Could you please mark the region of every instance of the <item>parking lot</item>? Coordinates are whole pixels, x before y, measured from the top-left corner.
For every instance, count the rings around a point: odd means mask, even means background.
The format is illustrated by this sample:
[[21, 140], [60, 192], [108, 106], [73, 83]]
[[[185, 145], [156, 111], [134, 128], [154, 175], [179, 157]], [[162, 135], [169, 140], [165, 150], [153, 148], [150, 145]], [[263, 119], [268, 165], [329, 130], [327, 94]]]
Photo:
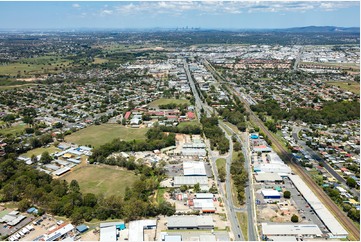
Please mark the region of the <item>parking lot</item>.
[[[290, 217], [295, 213], [299, 218], [299, 222], [302, 223], [314, 224], [318, 225], [323, 233], [329, 233], [322, 222], [318, 217], [311, 207], [304, 198], [297, 190], [288, 177], [283, 178], [284, 184], [264, 183], [259, 183], [255, 186], [256, 194], [256, 199], [260, 202], [257, 206], [258, 212], [258, 220], [261, 222], [271, 221], [272, 222], [291, 222]], [[282, 188], [282, 192], [287, 190], [291, 192], [291, 199], [286, 199], [281, 196], [280, 203], [286, 202], [288, 207], [288, 211], [284, 212], [280, 211], [280, 206], [276, 204], [268, 204], [263, 198], [262, 194], [260, 193], [261, 189], [272, 189], [276, 186], [280, 186]], [[282, 214], [282, 216], [279, 215]]]

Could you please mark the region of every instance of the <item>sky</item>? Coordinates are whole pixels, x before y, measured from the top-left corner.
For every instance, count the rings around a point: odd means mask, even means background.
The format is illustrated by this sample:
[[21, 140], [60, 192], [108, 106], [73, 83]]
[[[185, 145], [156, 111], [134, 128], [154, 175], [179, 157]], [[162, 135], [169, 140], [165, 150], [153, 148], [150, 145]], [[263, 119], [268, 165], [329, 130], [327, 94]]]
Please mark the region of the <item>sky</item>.
[[65, 29], [88, 28], [117, 28], [121, 29], [128, 28], [200, 28], [245, 29], [260, 28], [264, 29], [271, 28], [283, 28], [308, 26], [360, 27], [360, 1], [354, 1], [225, 1], [167, 1], [114, 1], [110, 2], [102, 1], [70, 1], [34, 2], [30, 1], [22, 2], [15, 1], [5, 2], [0, 1], [0, 29]]

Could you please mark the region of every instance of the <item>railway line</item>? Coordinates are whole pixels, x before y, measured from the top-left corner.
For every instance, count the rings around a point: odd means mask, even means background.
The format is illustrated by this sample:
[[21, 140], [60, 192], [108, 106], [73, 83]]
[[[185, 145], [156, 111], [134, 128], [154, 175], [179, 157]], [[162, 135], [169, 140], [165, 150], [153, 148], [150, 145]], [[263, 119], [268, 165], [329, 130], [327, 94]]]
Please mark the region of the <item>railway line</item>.
[[[253, 112], [248, 104], [241, 98], [243, 102], [246, 109], [250, 114], [249, 119], [255, 124], [269, 137], [272, 143], [276, 146], [280, 153], [280, 155], [286, 163], [290, 166], [293, 171], [303, 179], [308, 186], [315, 194], [320, 200], [330, 211], [335, 217], [344, 227], [350, 234], [350, 238], [356, 241], [360, 241], [360, 231], [358, 227], [354, 224], [350, 218], [348, 218], [323, 190], [319, 187], [305, 171], [297, 164], [293, 160], [291, 155], [279, 142], [274, 136], [274, 134], [269, 131], [263, 123]], [[232, 90], [235, 95], [240, 96], [239, 93]]]
[[308, 186], [320, 200], [329, 210], [334, 216], [342, 225], [349, 233], [349, 239], [356, 241], [360, 241], [360, 230], [346, 214], [342, 211], [340, 209], [331, 199], [312, 179], [298, 164], [293, 161], [292, 156], [280, 143], [274, 136], [267, 128], [254, 112], [251, 109], [247, 101], [243, 99], [241, 95], [221, 76], [208, 61], [204, 59], [203, 62], [218, 80], [222, 83], [226, 84], [228, 90], [240, 98], [249, 114], [249, 119], [262, 130], [264, 134], [268, 136], [272, 143], [276, 146], [279, 151], [280, 155], [283, 159], [291, 168], [295, 174], [299, 175]]

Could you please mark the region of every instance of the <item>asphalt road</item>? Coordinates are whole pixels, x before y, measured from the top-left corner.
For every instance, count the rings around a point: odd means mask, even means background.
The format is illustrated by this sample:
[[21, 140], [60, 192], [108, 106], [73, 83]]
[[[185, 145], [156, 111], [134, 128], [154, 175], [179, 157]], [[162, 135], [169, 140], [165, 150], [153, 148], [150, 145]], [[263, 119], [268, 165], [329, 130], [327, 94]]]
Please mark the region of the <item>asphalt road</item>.
[[[218, 179], [218, 172], [216, 168], [216, 161], [218, 157], [211, 155], [210, 159], [212, 163], [212, 169], [217, 180], [217, 183], [220, 195], [223, 197], [224, 204], [226, 209], [228, 218], [231, 224], [231, 228], [234, 235], [234, 240], [239, 241], [244, 241], [244, 237], [240, 228], [234, 207], [232, 197], [230, 179], [230, 167], [232, 160], [233, 145], [231, 137], [227, 137], [230, 141], [230, 147], [228, 155], [226, 158], [226, 191], [224, 191], [222, 186]], [[199, 118], [201, 117], [200, 111], [202, 107], [205, 112], [207, 117], [210, 117], [212, 112], [212, 108], [202, 102], [196, 89], [194, 81], [189, 70], [188, 64], [185, 59], [184, 64], [184, 68], [186, 72], [190, 86], [194, 96], [195, 100], [196, 111]], [[212, 152], [208, 144], [207, 143], [207, 147], [210, 155]], [[227, 193], [227, 197], [225, 196]]]
[[[248, 137], [248, 133], [246, 133], [247, 140], [244, 143], [240, 136], [236, 133], [230, 128], [224, 124], [222, 122], [221, 126], [225, 129], [226, 129], [235, 135], [237, 140], [242, 144], [242, 151], [244, 155], [245, 159], [245, 167], [247, 170], [249, 176], [248, 181], [249, 179], [249, 185], [245, 187], [246, 205], [247, 203], [246, 209], [248, 217], [248, 240], [251, 241], [256, 241], [258, 240], [257, 236], [258, 234], [255, 230], [257, 225], [256, 224], [255, 201], [254, 197], [253, 184], [252, 173], [250, 163], [250, 158], [249, 154], [250, 154]], [[232, 143], [231, 139], [229, 143]]]

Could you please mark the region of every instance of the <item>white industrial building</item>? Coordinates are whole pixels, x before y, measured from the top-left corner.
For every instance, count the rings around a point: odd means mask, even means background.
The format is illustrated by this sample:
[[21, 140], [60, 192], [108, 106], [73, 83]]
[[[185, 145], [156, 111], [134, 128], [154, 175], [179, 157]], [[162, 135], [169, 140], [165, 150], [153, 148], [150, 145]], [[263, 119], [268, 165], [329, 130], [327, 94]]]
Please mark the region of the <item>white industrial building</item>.
[[208, 178], [205, 176], [175, 176], [174, 179], [174, 187], [179, 187], [183, 185], [192, 186], [193, 186], [198, 183], [199, 183], [201, 190], [209, 190], [208, 183]]
[[206, 171], [204, 162], [196, 162], [184, 161], [183, 164], [184, 176], [206, 176]]
[[133, 221], [129, 222], [129, 241], [139, 242], [144, 241], [151, 241], [155, 238], [144, 238], [144, 230], [147, 229], [155, 229], [156, 227], [156, 220], [135, 220], [137, 221]]
[[125, 229], [125, 225], [123, 221], [118, 221], [114, 222], [108, 222], [100, 223], [100, 241], [109, 241], [113, 242], [118, 240], [119, 236], [119, 234], [118, 230], [123, 230]]
[[196, 209], [200, 210], [205, 213], [214, 213], [216, 210], [214, 204], [213, 199], [193, 199], [193, 208]]
[[207, 152], [206, 151], [206, 145], [202, 142], [193, 142], [191, 143], [185, 143], [182, 147], [181, 151], [181, 155], [186, 156], [198, 156], [202, 157], [206, 156]]
[[286, 176], [287, 174], [291, 174], [292, 172], [291, 168], [285, 164], [277, 164], [279, 163], [272, 164], [269, 163], [265, 164], [260, 164], [254, 167], [254, 172], [273, 173], [277, 173], [281, 176]]
[[212, 216], [197, 216], [191, 215], [189, 216], [185, 215], [183, 216], [172, 216], [167, 218], [167, 228], [170, 229], [214, 229], [214, 224]]
[[310, 238], [316, 237], [320, 237], [322, 236], [322, 232], [316, 224], [293, 224], [295, 223], [289, 224], [284, 223], [280, 224], [266, 223], [261, 223], [262, 227], [262, 235], [265, 236], [293, 236], [301, 238], [307, 237]]
[[278, 153], [272, 152], [269, 153], [265, 156], [267, 156], [267, 160], [268, 160], [270, 164], [284, 164], [284, 163], [281, 158], [276, 154]]
[[331, 233], [333, 238], [346, 238], [348, 234], [348, 233], [331, 213], [323, 204], [318, 198], [298, 175], [289, 175], [289, 177], [292, 182], [300, 193], [302, 194], [306, 201], [307, 201], [318, 216]]
[[259, 182], [282, 182], [283, 180], [281, 176], [277, 173], [259, 172], [258, 173], [254, 175], [256, 181]]

